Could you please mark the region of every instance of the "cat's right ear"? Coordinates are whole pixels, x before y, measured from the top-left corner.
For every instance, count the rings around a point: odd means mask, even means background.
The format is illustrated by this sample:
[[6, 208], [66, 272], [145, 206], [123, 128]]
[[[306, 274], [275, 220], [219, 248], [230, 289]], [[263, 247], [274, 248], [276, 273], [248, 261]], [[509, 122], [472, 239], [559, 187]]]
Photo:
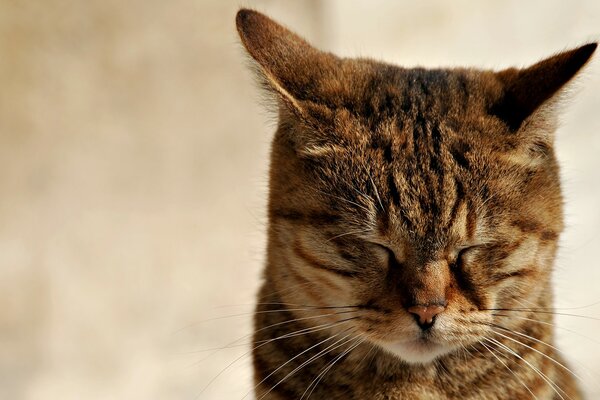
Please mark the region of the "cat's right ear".
[[325, 104], [324, 98], [327, 85], [336, 74], [336, 68], [341, 60], [332, 54], [318, 50], [307, 43], [304, 39], [260, 13], [249, 9], [242, 9], [237, 13], [236, 20], [237, 29], [242, 42], [249, 54], [257, 63], [259, 76], [269, 90], [274, 91], [286, 108], [302, 120], [307, 121], [314, 120], [314, 113], [319, 106]]
[[571, 50], [562, 52], [541, 61], [527, 68], [522, 69], [510, 68], [496, 73], [496, 77], [503, 87], [503, 94], [492, 108], [492, 113], [501, 118], [513, 131], [517, 131], [526, 119], [532, 115], [546, 103], [560, 93], [565, 85], [575, 77], [591, 58], [597, 47], [597, 43], [593, 42]]

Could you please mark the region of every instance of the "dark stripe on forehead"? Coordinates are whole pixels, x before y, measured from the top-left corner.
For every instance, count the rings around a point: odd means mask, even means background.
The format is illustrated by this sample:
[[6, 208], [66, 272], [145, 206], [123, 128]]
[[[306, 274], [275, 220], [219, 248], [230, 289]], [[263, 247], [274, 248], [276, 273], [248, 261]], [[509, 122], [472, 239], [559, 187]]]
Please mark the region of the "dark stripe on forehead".
[[412, 133], [413, 154], [412, 154], [415, 159], [415, 163], [419, 165], [420, 161], [419, 158], [422, 152], [422, 150], [418, 147], [421, 141], [422, 133], [422, 128], [424, 121], [422, 117], [418, 116], [416, 120], [413, 123], [412, 129], [410, 129]]
[[283, 219], [297, 223], [312, 225], [329, 225], [338, 223], [341, 219], [339, 215], [337, 215], [323, 211], [317, 210], [299, 210], [282, 208], [272, 209], [270, 214], [272, 218], [279, 219]]
[[441, 144], [443, 139], [441, 133], [437, 124], [434, 124], [431, 129], [431, 135], [433, 150], [434, 154], [439, 156], [441, 148]]
[[460, 167], [468, 170], [471, 166], [471, 164], [467, 157], [466, 153], [470, 150], [470, 146], [465, 142], [459, 141], [450, 146], [450, 153], [454, 160]]
[[437, 201], [438, 200], [434, 194], [430, 192], [426, 192], [419, 196], [420, 206], [424, 213], [423, 218], [426, 218], [430, 221], [424, 221], [425, 224], [429, 226], [430, 224], [430, 230], [434, 230], [433, 227], [437, 222], [437, 217], [440, 213], [440, 207]]
[[430, 173], [437, 177], [437, 189], [439, 192], [443, 188], [443, 184], [445, 172], [442, 164], [438, 155], [436, 154], [430, 156], [429, 169], [430, 167]]
[[412, 230], [414, 227], [413, 221], [408, 217], [408, 214], [404, 208], [404, 206], [401, 202], [401, 198], [396, 183], [392, 170], [388, 174], [387, 184], [388, 182], [388, 188], [391, 198], [391, 203], [394, 205], [397, 212], [396, 216], [400, 218], [402, 222], [408, 230]]
[[392, 144], [390, 139], [386, 137], [383, 137], [381, 133], [373, 133], [371, 143], [373, 149], [381, 151], [384, 161], [388, 164], [392, 163], [393, 159]]
[[467, 224], [466, 229], [468, 238], [474, 238], [475, 234], [477, 219], [476, 211], [471, 202], [467, 202], [468, 206], [467, 218]]
[[464, 197], [465, 195], [464, 191], [464, 187], [462, 183], [456, 179], [454, 179], [454, 186], [455, 192], [454, 203], [451, 209], [446, 225], [446, 229], [450, 229], [454, 225], [457, 223], [461, 223], [463, 221], [456, 221], [457, 216], [459, 209], [460, 211], [461, 206], [465, 201]]
[[470, 97], [469, 95], [468, 82], [467, 77], [462, 74], [453, 74], [456, 78], [456, 90], [460, 91], [460, 95], [453, 97], [453, 100], [461, 99], [462, 101], [461, 105], [464, 111], [467, 109], [468, 103]]
[[401, 205], [400, 204], [400, 195], [398, 191], [393, 173], [394, 172], [390, 172], [387, 179], [388, 187], [391, 198], [392, 203], [397, 206]]

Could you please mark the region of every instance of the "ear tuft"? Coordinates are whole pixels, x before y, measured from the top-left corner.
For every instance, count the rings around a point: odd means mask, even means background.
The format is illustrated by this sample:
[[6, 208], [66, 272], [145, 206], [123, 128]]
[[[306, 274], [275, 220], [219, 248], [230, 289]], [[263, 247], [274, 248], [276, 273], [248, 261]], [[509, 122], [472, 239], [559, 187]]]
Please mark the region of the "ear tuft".
[[537, 63], [525, 69], [517, 69], [513, 68], [497, 72], [496, 76], [503, 87], [503, 95], [493, 106], [491, 112], [506, 122], [511, 129], [515, 131], [519, 129], [522, 123], [543, 104], [557, 94], [564, 85], [572, 79], [589, 60], [597, 47], [597, 43], [590, 43], [578, 48], [560, 53]]

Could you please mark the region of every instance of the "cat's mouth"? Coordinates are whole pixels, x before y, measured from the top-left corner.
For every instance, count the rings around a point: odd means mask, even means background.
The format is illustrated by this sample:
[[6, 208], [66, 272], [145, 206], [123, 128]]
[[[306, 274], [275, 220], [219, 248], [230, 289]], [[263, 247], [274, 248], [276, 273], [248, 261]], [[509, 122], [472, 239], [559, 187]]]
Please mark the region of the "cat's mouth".
[[439, 343], [426, 336], [421, 336], [412, 340], [397, 342], [386, 343], [381, 345], [384, 349], [405, 361], [406, 362], [414, 364], [423, 364], [428, 363], [439, 357], [452, 351], [454, 347], [446, 343]]

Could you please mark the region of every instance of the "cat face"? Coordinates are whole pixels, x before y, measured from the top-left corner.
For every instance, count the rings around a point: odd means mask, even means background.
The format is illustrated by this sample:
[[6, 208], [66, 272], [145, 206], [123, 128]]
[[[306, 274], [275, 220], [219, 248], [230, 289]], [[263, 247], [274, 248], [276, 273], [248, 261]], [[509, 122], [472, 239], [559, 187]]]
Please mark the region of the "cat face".
[[[277, 286], [283, 289], [310, 281], [305, 288], [284, 297], [283, 302], [323, 306], [359, 305], [361, 318], [351, 322], [359, 332], [409, 362], [424, 362], [464, 344], [477, 340], [492, 320], [490, 309], [526, 307], [538, 297], [547, 280], [561, 224], [561, 200], [555, 161], [551, 147], [536, 149], [520, 148], [529, 144], [495, 139], [512, 133], [480, 109], [476, 118], [469, 118], [459, 110], [465, 108], [472, 117], [478, 107], [455, 95], [453, 83], [463, 82], [467, 88], [475, 86], [477, 77], [461, 71], [445, 72], [399, 71], [393, 86], [403, 88], [403, 82], [416, 82], [406, 88], [415, 100], [407, 107], [381, 111], [392, 116], [381, 121], [367, 121], [354, 113], [338, 117], [334, 132], [343, 131], [348, 135], [344, 143], [326, 143], [296, 151], [282, 131], [275, 141], [272, 180], [271, 222], [278, 232], [273, 244], [286, 259], [275, 264], [281, 266]], [[428, 326], [427, 316], [419, 316], [418, 307], [441, 307]], [[443, 113], [440, 99], [450, 99], [455, 109]], [[438, 77], [433, 82], [447, 86], [447, 94], [431, 83], [430, 74]], [[429, 101], [422, 93], [438, 91], [440, 96]], [[373, 92], [370, 99], [383, 95], [379, 92]]]
[[562, 229], [562, 204], [557, 165], [552, 146], [554, 125], [552, 106], [558, 90], [586, 63], [596, 46], [590, 45], [552, 57], [527, 69], [496, 72], [461, 69], [406, 69], [364, 59], [343, 59], [318, 51], [292, 33], [256, 12], [239, 13], [238, 28], [242, 41], [258, 65], [261, 78], [278, 100], [280, 124], [273, 143], [269, 209], [270, 226], [267, 277], [282, 303], [311, 306], [296, 313], [309, 319], [324, 309], [336, 310], [329, 317], [333, 331], [349, 331], [411, 363], [425, 363], [485, 338], [499, 310], [538, 304], [541, 296], [549, 297], [549, 280], [558, 237]]

